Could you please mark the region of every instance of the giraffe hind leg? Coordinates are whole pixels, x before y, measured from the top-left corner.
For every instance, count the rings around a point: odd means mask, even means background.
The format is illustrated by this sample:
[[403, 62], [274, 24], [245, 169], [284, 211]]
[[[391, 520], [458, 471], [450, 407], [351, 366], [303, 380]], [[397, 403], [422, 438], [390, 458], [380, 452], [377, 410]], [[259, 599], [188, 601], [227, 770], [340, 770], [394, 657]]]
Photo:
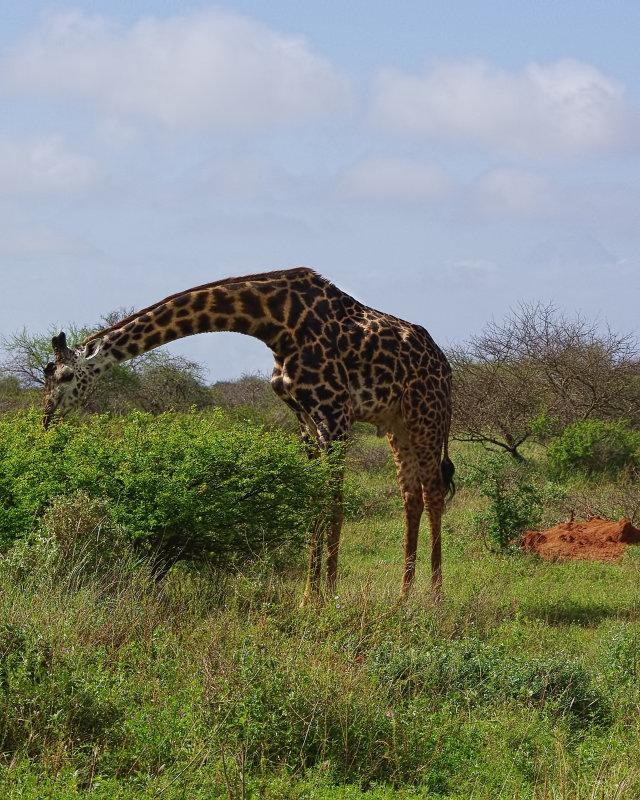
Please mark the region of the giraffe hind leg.
[[404, 568], [401, 589], [401, 598], [406, 599], [412, 591], [415, 579], [418, 538], [420, 523], [423, 512], [423, 504], [418, 485], [416, 488], [403, 497], [405, 516], [405, 547]]
[[451, 482], [453, 467], [450, 461], [445, 467], [441, 461], [441, 455], [442, 447], [438, 447], [437, 443], [429, 442], [429, 446], [424, 445], [417, 451], [420, 465], [420, 476], [424, 506], [427, 512], [430, 527], [431, 551], [430, 555], [431, 569], [431, 587], [432, 599], [437, 602], [441, 598], [442, 586], [442, 560], [441, 525], [446, 492]]
[[428, 485], [424, 490], [426, 507], [430, 525], [431, 537], [431, 591], [433, 600], [437, 602], [441, 599], [442, 587], [442, 559], [441, 536], [441, 523], [444, 504], [444, 488], [441, 483]]
[[405, 517], [405, 563], [401, 593], [403, 600], [410, 594], [415, 578], [415, 567], [419, 529], [422, 512], [426, 509], [429, 518], [431, 547], [430, 555], [431, 573], [431, 591], [433, 600], [438, 601], [441, 596], [442, 578], [441, 525], [446, 485], [452, 483], [453, 465], [449, 462], [445, 466], [441, 462], [442, 444], [438, 436], [430, 436], [428, 431], [424, 430], [419, 433], [409, 432], [403, 425], [395, 427], [389, 438], [393, 452], [403, 501]]
[[414, 583], [419, 529], [424, 507], [423, 494], [419, 476], [419, 466], [416, 455], [405, 429], [399, 427], [387, 435], [392, 449], [404, 508], [405, 526], [405, 542], [404, 565], [401, 588], [401, 598], [406, 599], [409, 595]]

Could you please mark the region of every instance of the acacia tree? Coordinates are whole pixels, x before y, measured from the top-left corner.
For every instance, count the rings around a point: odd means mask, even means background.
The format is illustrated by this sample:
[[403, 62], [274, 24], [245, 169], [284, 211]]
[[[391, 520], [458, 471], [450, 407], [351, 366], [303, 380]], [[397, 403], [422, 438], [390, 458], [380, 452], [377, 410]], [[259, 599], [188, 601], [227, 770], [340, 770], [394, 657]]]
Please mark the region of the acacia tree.
[[517, 459], [521, 458], [518, 448], [532, 435], [532, 421], [540, 415], [540, 397], [532, 391], [530, 374], [523, 380], [516, 363], [472, 357], [461, 348], [449, 354], [453, 369], [453, 389], [452, 396], [453, 406], [452, 435], [459, 440], [482, 443], [490, 449], [503, 449]]
[[453, 413], [453, 434], [457, 439], [480, 442], [490, 447], [503, 449], [520, 459], [520, 446], [535, 434], [558, 432], [572, 422], [593, 418], [629, 420], [632, 425], [640, 425], [640, 367], [638, 343], [631, 334], [617, 334], [582, 317], [568, 318], [550, 304], [522, 304], [501, 323], [490, 322], [481, 334], [452, 350], [450, 357], [454, 371]]

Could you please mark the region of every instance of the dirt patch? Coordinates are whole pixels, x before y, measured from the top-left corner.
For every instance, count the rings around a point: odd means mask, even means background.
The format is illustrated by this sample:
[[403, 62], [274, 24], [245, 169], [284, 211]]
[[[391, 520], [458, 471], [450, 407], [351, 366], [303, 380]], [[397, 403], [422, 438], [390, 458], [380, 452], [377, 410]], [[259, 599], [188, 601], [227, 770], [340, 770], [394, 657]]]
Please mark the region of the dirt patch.
[[581, 560], [614, 561], [620, 558], [627, 546], [640, 543], [640, 529], [636, 528], [624, 519], [618, 522], [610, 522], [597, 517], [592, 517], [587, 522], [569, 521], [543, 531], [527, 531], [519, 542], [524, 549], [538, 553], [544, 560]]

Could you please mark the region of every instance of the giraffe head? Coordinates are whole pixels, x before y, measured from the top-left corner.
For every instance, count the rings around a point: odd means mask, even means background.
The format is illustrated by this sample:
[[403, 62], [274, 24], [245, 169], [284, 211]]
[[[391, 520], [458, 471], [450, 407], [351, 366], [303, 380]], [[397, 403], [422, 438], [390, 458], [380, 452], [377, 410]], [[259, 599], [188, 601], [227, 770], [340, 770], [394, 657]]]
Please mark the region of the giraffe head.
[[102, 344], [101, 339], [94, 339], [85, 344], [80, 344], [71, 348], [67, 346], [65, 332], [52, 338], [54, 360], [48, 363], [44, 369], [43, 426], [48, 427], [54, 414], [58, 412], [63, 416], [80, 403], [88, 393], [94, 380], [102, 371], [99, 356]]

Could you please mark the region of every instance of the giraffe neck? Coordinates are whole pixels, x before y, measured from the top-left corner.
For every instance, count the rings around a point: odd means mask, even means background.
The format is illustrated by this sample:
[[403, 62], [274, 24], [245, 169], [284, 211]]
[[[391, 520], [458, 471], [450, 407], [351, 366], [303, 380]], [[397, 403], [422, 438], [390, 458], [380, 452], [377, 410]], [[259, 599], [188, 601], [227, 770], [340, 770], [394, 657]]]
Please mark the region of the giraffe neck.
[[[282, 272], [282, 278], [257, 276], [228, 280], [195, 288], [170, 297], [123, 320], [87, 338], [83, 345], [97, 339], [102, 339], [102, 362], [119, 362], [135, 357], [174, 340], [203, 332], [230, 331], [246, 334], [261, 340], [275, 352], [281, 351], [288, 336], [292, 317], [300, 313], [300, 289], [304, 281], [316, 276], [311, 270], [302, 269]], [[291, 277], [299, 278], [293, 284]]]

